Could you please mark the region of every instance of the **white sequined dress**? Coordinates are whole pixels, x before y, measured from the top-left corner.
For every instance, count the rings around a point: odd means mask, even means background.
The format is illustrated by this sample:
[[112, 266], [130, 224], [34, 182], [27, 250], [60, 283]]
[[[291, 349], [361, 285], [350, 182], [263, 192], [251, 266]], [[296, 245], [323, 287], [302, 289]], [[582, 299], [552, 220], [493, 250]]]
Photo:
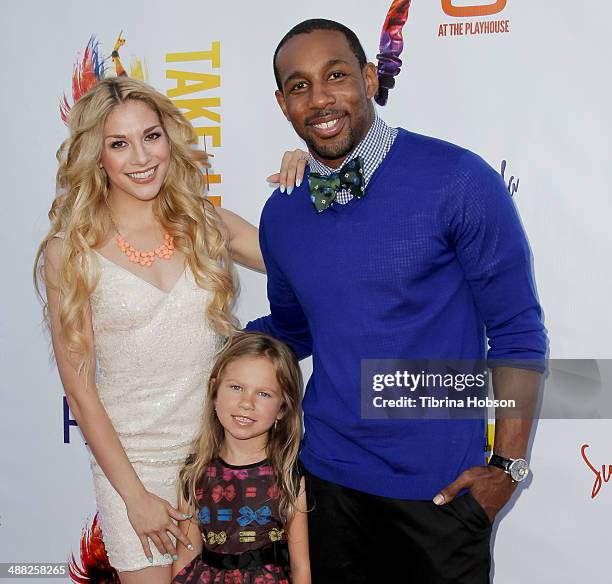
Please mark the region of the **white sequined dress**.
[[[205, 393], [210, 369], [215, 355], [221, 344], [221, 338], [210, 325], [205, 313], [212, 293], [199, 287], [188, 267], [169, 293], [165, 292], [95, 252], [94, 256], [100, 271], [100, 278], [91, 299], [95, 346], [98, 363], [96, 381], [98, 393], [131, 463], [147, 490], [167, 500], [175, 507], [177, 500], [177, 473], [190, 452], [190, 444], [200, 428]], [[124, 503], [92, 456], [91, 462], [96, 498], [103, 538], [111, 565], [119, 571], [131, 571], [151, 566], [128, 519]], [[162, 556], [151, 542], [153, 565], [170, 565], [171, 558]]]

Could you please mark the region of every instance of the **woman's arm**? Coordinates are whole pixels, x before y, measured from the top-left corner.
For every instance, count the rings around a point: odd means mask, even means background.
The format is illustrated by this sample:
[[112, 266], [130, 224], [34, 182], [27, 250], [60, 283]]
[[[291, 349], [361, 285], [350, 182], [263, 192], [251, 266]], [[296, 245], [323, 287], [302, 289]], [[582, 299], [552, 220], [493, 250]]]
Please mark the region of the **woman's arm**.
[[[195, 516], [188, 520], [181, 521], [179, 525], [181, 532], [189, 539], [192, 544], [191, 551], [180, 542], [177, 542], [177, 548], [178, 560], [174, 561], [172, 565], [171, 574], [172, 579], [188, 564], [201, 553], [203, 546], [202, 538], [201, 537], [197, 518]], [[187, 510], [180, 508], [179, 511], [188, 514]]]
[[[90, 362], [86, 374], [79, 374], [69, 357], [68, 349], [62, 337], [59, 316], [58, 270], [62, 241], [57, 238], [49, 242], [45, 254], [45, 282], [53, 346], [58, 369], [69, 406], [96, 460], [110, 482], [126, 504], [130, 521], [140, 539], [146, 556], [152, 558], [148, 538], [152, 540], [160, 552], [174, 554], [174, 547], [167, 533], [169, 531], [189, 545], [185, 537], [170, 519], [182, 517], [168, 502], [147, 491], [144, 487], [129, 461], [115, 430], [98, 396], [94, 381], [95, 359]], [[82, 332], [94, 347], [93, 329], [90, 312]]]
[[296, 504], [296, 509], [294, 515], [288, 523], [286, 528], [288, 540], [288, 544], [293, 584], [311, 584], [308, 540], [307, 507], [304, 480], [302, 476], [300, 483], [300, 492]]
[[[259, 245], [258, 232], [255, 227], [234, 213], [225, 209], [216, 208], [228, 233], [228, 239], [230, 243], [230, 251], [233, 259], [239, 263], [261, 272], [265, 272], [265, 267]], [[288, 151], [283, 155], [280, 172], [267, 178], [271, 182], [280, 184], [281, 192], [285, 192], [286, 187], [288, 195], [292, 192], [294, 185], [299, 186], [303, 179], [308, 158], [308, 153], [299, 149]]]
[[265, 272], [265, 267], [259, 244], [258, 232], [257, 228], [236, 214], [223, 208], [216, 208], [217, 211], [227, 232], [229, 243], [230, 253], [235, 261], [248, 267], [257, 270], [261, 272]]

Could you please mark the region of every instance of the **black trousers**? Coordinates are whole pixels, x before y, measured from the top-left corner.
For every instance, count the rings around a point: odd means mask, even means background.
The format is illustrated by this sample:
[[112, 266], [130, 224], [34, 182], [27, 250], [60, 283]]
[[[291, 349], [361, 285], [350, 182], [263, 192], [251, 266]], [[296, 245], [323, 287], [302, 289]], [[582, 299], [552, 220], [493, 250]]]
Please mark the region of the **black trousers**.
[[341, 486], [321, 479], [306, 471], [305, 476], [309, 511], [308, 518], [310, 558], [313, 584], [377, 584], [387, 582], [407, 584], [488, 584], [490, 569], [490, 543], [491, 527], [488, 517], [477, 501], [468, 493], [443, 506], [436, 506], [432, 501], [408, 500], [380, 497]]

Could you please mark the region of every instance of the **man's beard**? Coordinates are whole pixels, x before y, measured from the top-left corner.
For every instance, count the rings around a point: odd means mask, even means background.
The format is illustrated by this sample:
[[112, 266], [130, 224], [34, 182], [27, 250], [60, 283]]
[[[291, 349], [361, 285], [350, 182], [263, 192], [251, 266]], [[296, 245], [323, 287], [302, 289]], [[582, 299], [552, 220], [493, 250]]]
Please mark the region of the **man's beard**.
[[305, 140], [309, 150], [315, 154], [320, 158], [324, 160], [335, 160], [346, 157], [356, 146], [353, 133], [350, 127], [346, 137], [346, 138], [340, 141], [328, 144], [316, 142], [316, 139], [308, 138]]
[[353, 117], [348, 120], [345, 138], [337, 137], [335, 141], [331, 141], [327, 143], [323, 141], [319, 142], [314, 136], [303, 137], [308, 147], [309, 151], [317, 155], [323, 162], [326, 160], [334, 161], [346, 158], [358, 145], [364, 139], [369, 127], [367, 114], [357, 118]]

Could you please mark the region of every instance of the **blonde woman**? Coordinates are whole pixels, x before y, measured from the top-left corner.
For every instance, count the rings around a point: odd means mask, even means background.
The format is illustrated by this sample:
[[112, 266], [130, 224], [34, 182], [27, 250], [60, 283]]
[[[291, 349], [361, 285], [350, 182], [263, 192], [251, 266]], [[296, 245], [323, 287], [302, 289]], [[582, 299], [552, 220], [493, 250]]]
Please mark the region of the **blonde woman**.
[[[177, 474], [199, 429], [205, 388], [213, 357], [236, 328], [231, 309], [236, 290], [231, 257], [253, 268], [263, 269], [255, 228], [232, 213], [217, 211], [205, 197], [202, 167], [207, 165], [206, 154], [192, 147], [196, 140], [194, 131], [170, 100], [143, 83], [123, 76], [101, 81], [74, 105], [69, 118], [70, 136], [58, 150], [57, 194], [49, 213], [52, 228], [39, 247], [36, 259], [37, 283], [44, 278], [46, 314], [50, 325], [55, 356], [68, 403], [91, 450], [91, 463], [103, 537], [111, 565], [118, 571], [122, 584], [165, 584], [171, 581], [170, 565], [176, 556], [175, 539], [190, 545], [173, 520], [185, 519], [176, 509]], [[283, 181], [288, 167], [304, 169], [303, 154], [298, 151], [284, 158]]]

